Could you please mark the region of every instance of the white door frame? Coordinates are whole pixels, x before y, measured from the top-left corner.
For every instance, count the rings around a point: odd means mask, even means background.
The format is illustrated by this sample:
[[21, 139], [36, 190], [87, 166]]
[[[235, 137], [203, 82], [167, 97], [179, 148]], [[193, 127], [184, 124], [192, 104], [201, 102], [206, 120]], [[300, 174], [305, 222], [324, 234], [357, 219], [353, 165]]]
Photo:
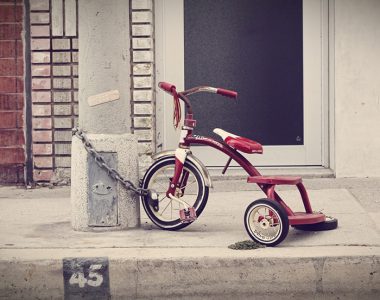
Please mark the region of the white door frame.
[[[328, 103], [328, 24], [328, 0], [303, 0], [303, 18], [304, 92], [304, 145], [294, 146], [264, 146], [264, 155], [250, 155], [256, 166], [328, 166], [328, 118], [326, 114]], [[183, 0], [156, 0], [155, 5], [155, 18], [156, 82], [165, 81], [175, 84], [178, 90], [184, 90], [184, 13]], [[157, 88], [156, 118], [157, 146], [157, 151], [176, 148], [179, 140], [179, 130], [175, 131], [172, 124], [172, 97]], [[192, 151], [209, 166], [220, 166], [225, 160], [225, 155], [210, 148], [202, 147], [193, 147]]]

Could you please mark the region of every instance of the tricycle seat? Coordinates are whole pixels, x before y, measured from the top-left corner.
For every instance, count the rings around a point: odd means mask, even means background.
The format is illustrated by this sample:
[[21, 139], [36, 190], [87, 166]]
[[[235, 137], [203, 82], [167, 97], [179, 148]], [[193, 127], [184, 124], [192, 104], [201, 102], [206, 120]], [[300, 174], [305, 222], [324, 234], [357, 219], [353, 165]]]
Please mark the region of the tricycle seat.
[[238, 136], [223, 130], [219, 128], [216, 128], [212, 131], [217, 134], [231, 147], [237, 150], [241, 151], [245, 153], [254, 153], [261, 154], [263, 153], [263, 149], [261, 144], [255, 141], [251, 140], [250, 139]]
[[247, 180], [248, 183], [254, 183], [272, 185], [296, 185], [302, 182], [302, 178], [300, 177], [286, 176], [249, 176]]

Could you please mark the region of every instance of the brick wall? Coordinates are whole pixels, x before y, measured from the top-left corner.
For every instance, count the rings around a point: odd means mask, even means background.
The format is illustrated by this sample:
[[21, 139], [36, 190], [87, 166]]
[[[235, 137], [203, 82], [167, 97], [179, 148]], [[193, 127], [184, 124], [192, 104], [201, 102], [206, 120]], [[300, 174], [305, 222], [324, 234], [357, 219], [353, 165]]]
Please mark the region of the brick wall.
[[23, 41], [22, 42], [23, 30], [23, 4], [22, 0], [0, 0], [0, 183], [24, 183], [24, 177], [25, 154], [24, 123], [23, 112], [24, 104], [24, 76]]
[[77, 124], [78, 106], [78, 59], [77, 14], [77, 0], [30, 0], [31, 46], [32, 104], [33, 126], [32, 137], [33, 143], [32, 148], [34, 169], [33, 173], [34, 181], [38, 182], [69, 183], [70, 171], [71, 129]]
[[139, 157], [140, 175], [142, 175], [147, 167], [151, 164], [151, 155], [155, 148], [154, 137], [155, 122], [154, 117], [155, 112], [154, 101], [154, 28], [153, 24], [154, 16], [153, 0], [131, 0], [131, 19], [132, 71], [133, 83], [132, 90], [133, 132], [137, 135], [139, 144]]
[[[31, 101], [32, 125], [31, 131], [32, 145], [33, 178], [36, 183], [68, 183], [70, 175], [71, 128], [77, 125], [78, 107], [78, 71], [77, 0], [30, 0], [30, 27], [31, 67], [31, 97], [26, 101]], [[23, 178], [25, 158], [23, 120], [22, 112], [24, 107], [23, 84], [23, 48], [21, 36], [23, 11], [23, 0], [0, 0], [2, 6], [0, 12], [1, 23], [0, 28], [0, 138], [0, 157], [1, 181], [4, 177], [11, 182], [22, 182]], [[151, 162], [151, 155], [154, 150], [154, 69], [153, 0], [129, 0], [131, 15], [130, 23], [131, 29], [131, 80], [132, 132], [138, 136], [139, 146], [139, 159], [141, 175]]]

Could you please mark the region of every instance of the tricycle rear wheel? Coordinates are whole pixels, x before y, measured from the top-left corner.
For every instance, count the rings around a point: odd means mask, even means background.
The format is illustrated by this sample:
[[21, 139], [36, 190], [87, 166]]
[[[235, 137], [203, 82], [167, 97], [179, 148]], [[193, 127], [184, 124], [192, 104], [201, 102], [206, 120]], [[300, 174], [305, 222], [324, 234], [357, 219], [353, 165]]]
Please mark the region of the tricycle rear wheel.
[[337, 228], [338, 226], [338, 221], [337, 219], [332, 217], [326, 216], [326, 220], [323, 222], [312, 224], [293, 225], [291, 226], [298, 230], [309, 231], [322, 231], [333, 230]]
[[244, 219], [245, 227], [250, 237], [255, 241], [263, 245], [270, 246], [275, 246], [282, 242], [287, 236], [289, 228], [289, 221], [285, 209], [278, 203], [274, 200], [268, 199], [261, 199], [252, 202], [246, 209]]

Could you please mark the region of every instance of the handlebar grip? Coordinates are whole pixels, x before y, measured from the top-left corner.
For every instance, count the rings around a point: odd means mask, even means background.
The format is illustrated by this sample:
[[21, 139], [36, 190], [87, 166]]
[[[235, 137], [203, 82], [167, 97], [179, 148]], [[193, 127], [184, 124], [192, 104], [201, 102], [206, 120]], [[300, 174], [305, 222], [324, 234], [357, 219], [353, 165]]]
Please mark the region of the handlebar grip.
[[220, 88], [218, 88], [216, 93], [221, 95], [224, 96], [232, 98], [235, 98], [236, 99], [238, 95], [238, 93], [234, 91], [224, 89]]
[[171, 94], [174, 92], [172, 91], [176, 89], [175, 85], [171, 84], [172, 83], [163, 82], [159, 82], [158, 86], [163, 90]]

